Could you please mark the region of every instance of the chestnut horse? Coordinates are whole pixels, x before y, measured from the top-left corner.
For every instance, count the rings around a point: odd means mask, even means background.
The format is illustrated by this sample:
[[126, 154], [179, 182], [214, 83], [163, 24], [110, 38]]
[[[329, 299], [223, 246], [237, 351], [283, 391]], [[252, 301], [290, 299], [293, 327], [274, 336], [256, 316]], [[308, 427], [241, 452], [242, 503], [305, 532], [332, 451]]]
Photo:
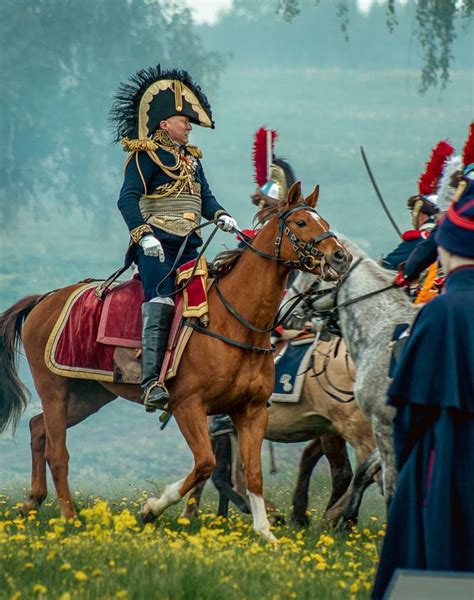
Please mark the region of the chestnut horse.
[[[288, 274], [291, 269], [306, 270], [327, 279], [337, 279], [347, 270], [351, 258], [315, 209], [319, 194], [318, 186], [305, 201], [298, 181], [289, 190], [287, 200], [274, 208], [272, 217], [229, 269], [228, 265], [219, 278], [219, 296], [214, 285], [209, 292], [209, 329], [194, 332], [184, 352], [177, 376], [170, 383], [170, 408], [194, 456], [194, 467], [187, 477], [166, 487], [160, 498], [149, 497], [142, 509], [143, 520], [153, 520], [168, 507], [178, 502], [199, 482], [209, 478], [215, 464], [207, 426], [207, 414], [229, 413], [237, 429], [255, 530], [269, 540], [274, 540], [265, 511], [262, 490], [261, 447], [267, 424], [267, 401], [274, 386], [274, 365], [271, 353], [270, 332], [283, 295]], [[0, 433], [11, 423], [15, 425], [26, 402], [25, 390], [18, 378], [15, 362], [15, 350], [20, 334], [36, 388], [42, 404], [45, 436], [37, 436], [32, 446], [33, 460], [32, 486], [27, 507], [36, 508], [46, 496], [45, 461], [40, 459], [42, 450], [52, 473], [62, 517], [73, 518], [75, 512], [68, 484], [68, 452], [66, 446], [66, 429], [82, 420], [119, 396], [141, 404], [139, 385], [78, 380], [53, 374], [46, 366], [44, 357], [46, 343], [65, 303], [78, 284], [41, 296], [31, 296], [16, 303], [0, 317], [0, 366], [4, 375], [0, 383]], [[231, 316], [222, 300], [223, 296], [234, 309]], [[40, 423], [32, 418], [32, 429]]]

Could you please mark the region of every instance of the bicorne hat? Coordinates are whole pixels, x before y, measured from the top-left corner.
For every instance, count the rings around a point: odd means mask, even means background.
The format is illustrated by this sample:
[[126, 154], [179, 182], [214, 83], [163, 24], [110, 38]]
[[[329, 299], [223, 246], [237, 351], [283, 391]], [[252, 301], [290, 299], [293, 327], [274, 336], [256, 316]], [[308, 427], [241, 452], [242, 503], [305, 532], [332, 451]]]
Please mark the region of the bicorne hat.
[[114, 129], [114, 141], [118, 142], [126, 138], [133, 140], [148, 140], [158, 128], [161, 121], [175, 115], [187, 116], [192, 123], [205, 127], [214, 128], [211, 108], [207, 98], [198, 85], [194, 83], [187, 71], [174, 69], [170, 70], [164, 70], [159, 66], [141, 70], [130, 77], [129, 82], [121, 84], [114, 98], [114, 103], [110, 112], [110, 120]]

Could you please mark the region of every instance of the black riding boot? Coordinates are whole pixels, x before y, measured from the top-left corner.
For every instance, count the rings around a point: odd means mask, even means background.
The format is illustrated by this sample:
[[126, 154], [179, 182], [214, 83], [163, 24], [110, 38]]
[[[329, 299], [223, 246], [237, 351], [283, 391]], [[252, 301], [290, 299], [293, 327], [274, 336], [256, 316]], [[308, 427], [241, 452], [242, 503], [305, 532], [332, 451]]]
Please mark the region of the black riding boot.
[[172, 321], [174, 310], [173, 305], [155, 302], [144, 302], [142, 306], [142, 379], [141, 384], [143, 401], [147, 412], [153, 412], [157, 409], [163, 410], [169, 400], [169, 395], [165, 386], [158, 383], [159, 376], [167, 345], [168, 336]]

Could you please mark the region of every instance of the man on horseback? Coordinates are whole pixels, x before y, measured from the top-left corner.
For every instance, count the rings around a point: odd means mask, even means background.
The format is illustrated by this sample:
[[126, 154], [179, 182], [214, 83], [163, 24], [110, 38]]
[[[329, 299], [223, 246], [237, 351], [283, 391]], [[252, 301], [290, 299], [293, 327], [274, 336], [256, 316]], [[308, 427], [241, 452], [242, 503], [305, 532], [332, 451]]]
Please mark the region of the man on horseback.
[[388, 515], [387, 529], [372, 598], [377, 599], [385, 597], [385, 591], [395, 569], [423, 569], [433, 571], [474, 571], [474, 522], [472, 506], [474, 438], [474, 322], [472, 311], [474, 300], [474, 180], [468, 175], [473, 172], [468, 170], [435, 234], [440, 261], [447, 276], [443, 294], [426, 304], [418, 313], [388, 392], [388, 403], [396, 409], [393, 425], [393, 437], [398, 476], [397, 485]]
[[[159, 66], [138, 72], [130, 78], [131, 83], [120, 85], [111, 113], [111, 119], [115, 124], [115, 142], [121, 141], [129, 155], [126, 162], [124, 180], [118, 201], [118, 206], [130, 232], [131, 244], [130, 250], [137, 265], [144, 288], [144, 302], [142, 306], [142, 396], [146, 410], [164, 409], [169, 399], [168, 391], [159, 378], [174, 310], [175, 274], [177, 267], [197, 257], [197, 249], [202, 243], [198, 227], [202, 216], [209, 220], [218, 219], [217, 224], [223, 231], [231, 231], [237, 228], [237, 223], [222, 207], [211, 192], [200, 161], [203, 153], [195, 146], [187, 145], [192, 124], [215, 128], [208, 99], [186, 71], [175, 70], [165, 71]], [[184, 241], [186, 246], [178, 260], [177, 256]]]
[[388, 269], [398, 270], [402, 264], [406, 262], [413, 250], [424, 240], [428, 239], [436, 224], [435, 219], [439, 211], [437, 192], [438, 185], [442, 174], [443, 166], [448, 158], [454, 153], [454, 148], [445, 140], [439, 142], [433, 150], [424, 172], [420, 177], [418, 184], [419, 193], [409, 198], [407, 202], [407, 207], [411, 213], [413, 229], [405, 231], [402, 235], [402, 242], [382, 260], [382, 266]]
[[[448, 209], [454, 194], [460, 182], [464, 169], [467, 176], [469, 168], [474, 162], [474, 122], [471, 122], [468, 136], [460, 156], [450, 156], [443, 166], [443, 172], [437, 193], [440, 212], [436, 217], [436, 221], [440, 221], [441, 218]], [[437, 259], [437, 245], [435, 239], [434, 230], [432, 235], [422, 241], [415, 247], [404, 264], [400, 265], [400, 271], [394, 283], [401, 287], [409, 284], [417, 279], [423, 271], [432, 265]]]

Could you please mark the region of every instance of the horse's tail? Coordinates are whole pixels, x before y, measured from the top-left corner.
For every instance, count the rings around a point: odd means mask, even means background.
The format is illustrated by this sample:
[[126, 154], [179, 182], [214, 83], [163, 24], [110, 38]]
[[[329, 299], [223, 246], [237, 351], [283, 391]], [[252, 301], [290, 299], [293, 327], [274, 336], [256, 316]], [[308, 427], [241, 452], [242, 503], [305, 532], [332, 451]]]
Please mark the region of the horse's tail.
[[21, 329], [24, 320], [30, 312], [44, 296], [40, 295], [30, 295], [17, 302], [0, 315], [0, 433], [3, 433], [11, 424], [14, 432], [18, 424], [20, 418], [28, 403], [30, 396], [29, 391], [19, 378], [17, 370], [17, 358], [21, 336]]

